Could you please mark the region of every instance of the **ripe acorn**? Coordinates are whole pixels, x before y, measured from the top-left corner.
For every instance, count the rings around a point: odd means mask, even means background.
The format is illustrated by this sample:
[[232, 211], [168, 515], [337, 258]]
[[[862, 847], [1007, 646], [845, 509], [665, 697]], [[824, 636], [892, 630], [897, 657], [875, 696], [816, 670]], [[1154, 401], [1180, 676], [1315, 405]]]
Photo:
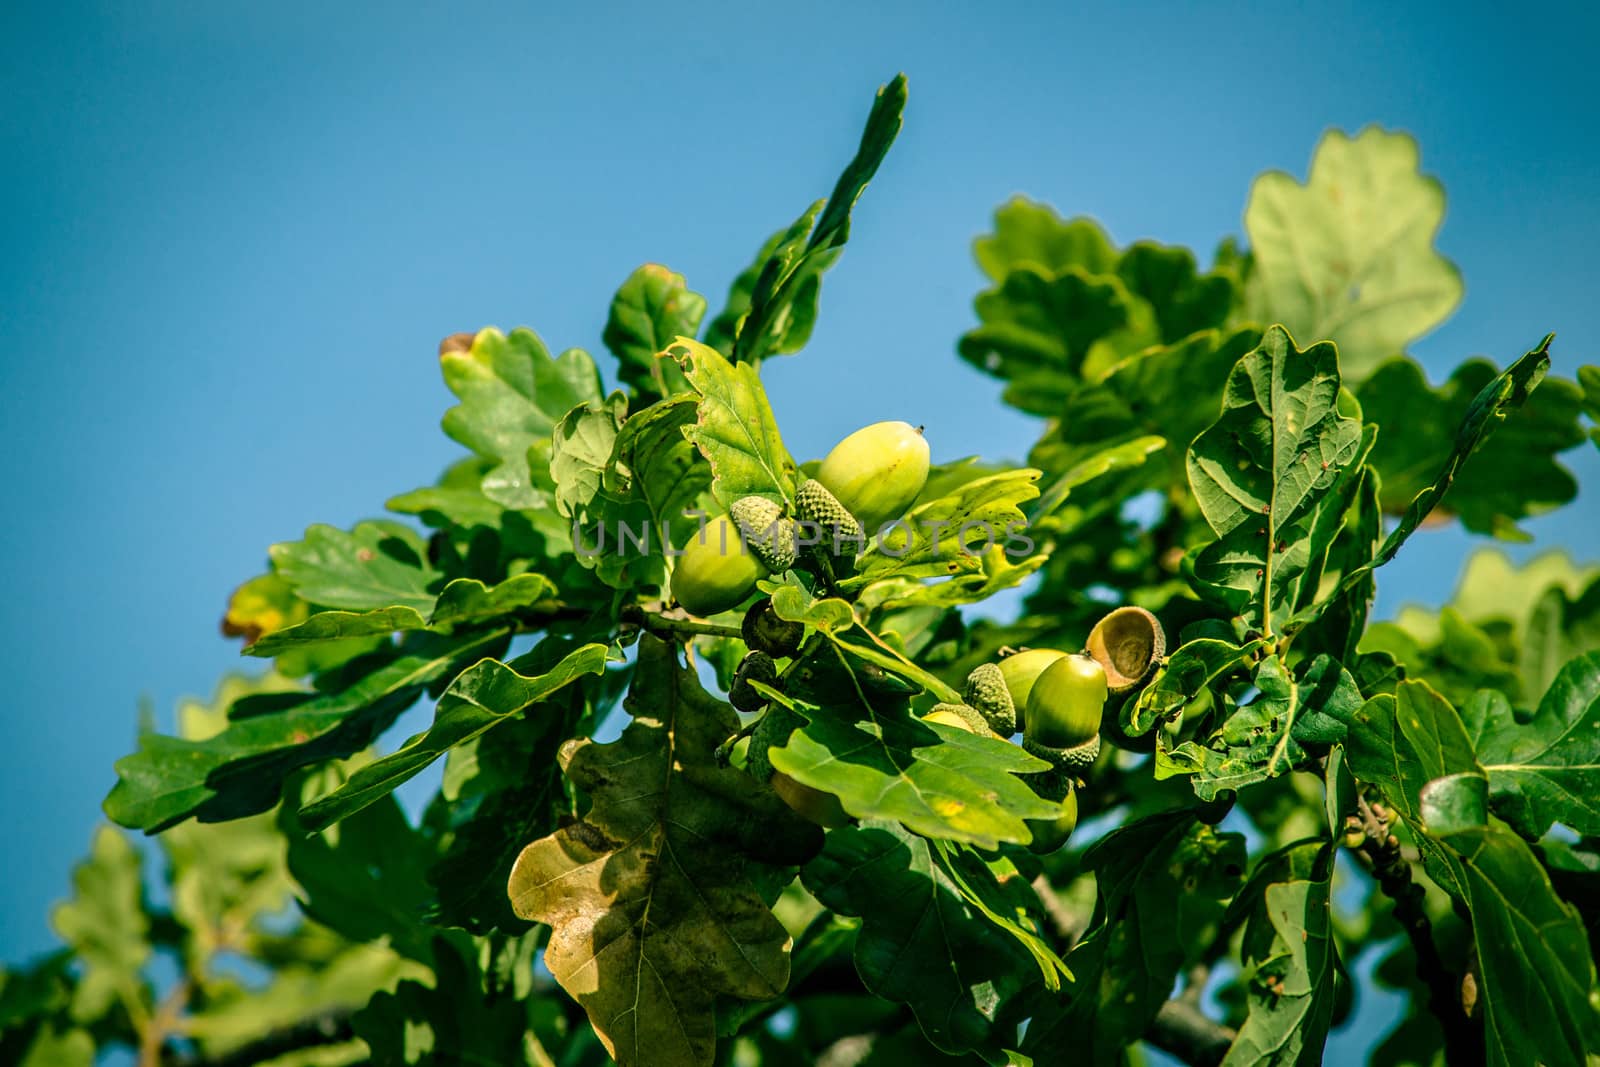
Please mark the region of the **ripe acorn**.
[[762, 651], [751, 651], [741, 661], [736, 670], [734, 679], [729, 691], [729, 700], [739, 711], [750, 712], [758, 711], [769, 702], [767, 697], [749, 684], [754, 681], [775, 687], [778, 677], [778, 672], [772, 657]]
[[1076, 790], [1069, 787], [1060, 802], [1060, 813], [1052, 820], [1028, 820], [1027, 825], [1032, 833], [1032, 839], [1027, 847], [1035, 854], [1043, 855], [1056, 851], [1066, 843], [1075, 829], [1078, 815], [1078, 806]]
[[921, 492], [928, 477], [930, 449], [921, 429], [900, 421], [885, 421], [866, 426], [845, 437], [828, 453], [817, 470], [816, 479], [871, 533], [883, 523], [903, 515]]
[[1112, 611], [1095, 624], [1088, 638], [1086, 650], [1104, 669], [1110, 691], [1120, 693], [1140, 684], [1160, 662], [1166, 651], [1164, 630], [1153, 614], [1143, 608], [1126, 606]]
[[717, 614], [737, 606], [752, 592], [758, 580], [768, 575], [768, 569], [746, 547], [736, 525], [725, 514], [711, 520], [693, 534], [681, 551], [671, 578], [671, 594], [691, 614], [705, 616]]
[[1038, 745], [1063, 749], [1078, 746], [1098, 735], [1108, 688], [1106, 673], [1092, 657], [1073, 653], [1062, 658], [1045, 669], [1035, 680], [1029, 694], [1026, 715], [1026, 732], [1028, 739]]
[[738, 527], [749, 550], [771, 571], [780, 573], [793, 567], [798, 555], [798, 535], [795, 523], [784, 516], [782, 506], [764, 497], [751, 495], [739, 499], [730, 507], [729, 516]]
[[864, 534], [861, 526], [849, 510], [818, 480], [812, 479], [801, 484], [796, 493], [795, 510], [797, 517], [815, 529], [806, 531], [816, 539], [812, 542], [828, 554], [856, 556], [864, 546]]
[[1035, 681], [1045, 669], [1067, 654], [1054, 648], [1027, 649], [1005, 657], [999, 661], [998, 666], [1012, 700], [1018, 721], [1016, 726], [1026, 729], [1026, 707]]
[[769, 597], [755, 602], [746, 613], [741, 625], [741, 634], [747, 646], [754, 650], [762, 651], [775, 658], [786, 658], [795, 655], [799, 649], [804, 636], [804, 624], [782, 619], [776, 614]]
[[963, 696], [966, 704], [981, 713], [990, 729], [999, 736], [1008, 738], [1016, 732], [1016, 717], [1014, 704], [1000, 667], [990, 662], [977, 667], [968, 675]]

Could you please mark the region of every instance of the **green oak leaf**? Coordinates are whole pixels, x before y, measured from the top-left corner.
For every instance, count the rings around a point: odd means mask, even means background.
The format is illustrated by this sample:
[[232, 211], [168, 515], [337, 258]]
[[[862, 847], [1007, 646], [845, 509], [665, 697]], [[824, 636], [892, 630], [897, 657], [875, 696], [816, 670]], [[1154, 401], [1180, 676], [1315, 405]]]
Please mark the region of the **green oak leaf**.
[[[1578, 422], [1581, 400], [1577, 387], [1560, 379], [1547, 379], [1538, 393], [1500, 429], [1495, 449], [1475, 455], [1461, 465], [1453, 492], [1436, 507], [1436, 515], [1457, 515], [1468, 530], [1514, 540], [1527, 540], [1515, 523], [1571, 501], [1578, 488], [1572, 475], [1555, 457], [1582, 442], [1585, 436]], [[1400, 514], [1446, 462], [1457, 442], [1457, 431], [1475, 398], [1498, 375], [1492, 363], [1480, 358], [1461, 364], [1439, 390], [1430, 389], [1419, 365], [1406, 357], [1383, 362], [1357, 391], [1365, 418], [1384, 427], [1371, 458], [1383, 477], [1382, 505], [1390, 514]]]
[[[1578, 383], [1583, 393], [1583, 409], [1593, 424], [1600, 424], [1600, 366], [1588, 365], [1579, 368], [1577, 375]], [[1589, 435], [1595, 444], [1600, 448], [1600, 425], [1591, 425]]]
[[844, 590], [855, 590], [884, 579], [949, 577], [974, 573], [984, 568], [983, 554], [995, 548], [1021, 556], [1032, 554], [1032, 541], [1023, 539], [1028, 527], [1020, 505], [1037, 497], [1040, 471], [1024, 468], [967, 481], [943, 497], [923, 500], [904, 517], [885, 524], [879, 531], [867, 531], [872, 544], [857, 562], [857, 574], [839, 583]]
[[575, 407], [565, 415], [552, 431], [549, 473], [555, 485], [554, 495], [558, 511], [566, 518], [585, 518], [592, 502], [600, 491], [619, 431], [627, 414], [628, 398], [618, 391], [603, 400], [593, 400]]
[[850, 234], [850, 214], [899, 133], [907, 97], [906, 77], [901, 74], [879, 89], [865, 125], [857, 153], [845, 168], [802, 245], [799, 240], [800, 223], [788, 231], [794, 237], [779, 244], [766, 258], [756, 276], [730, 355], [735, 363], [759, 363], [764, 357], [797, 352], [808, 340], [815, 321], [821, 275], [838, 259]]
[[96, 1048], [95, 1041], [87, 1030], [69, 1027], [58, 1029], [55, 1023], [47, 1021], [32, 1038], [18, 1063], [18, 1067], [91, 1067], [95, 1060]]
[[1539, 838], [1557, 821], [1580, 834], [1600, 834], [1600, 741], [1600, 653], [1592, 652], [1570, 661], [1556, 677], [1530, 719], [1519, 719], [1503, 696], [1493, 691], [1481, 691], [1461, 709], [1468, 736], [1488, 777], [1493, 810], [1526, 837]]
[[1198, 638], [1185, 643], [1172, 652], [1162, 668], [1136, 698], [1125, 702], [1121, 710], [1123, 731], [1131, 737], [1141, 736], [1180, 711], [1206, 688], [1247, 666], [1264, 642], [1258, 640], [1242, 644], [1215, 638]]
[[1225, 272], [1199, 274], [1193, 254], [1185, 248], [1141, 241], [1129, 246], [1117, 264], [1116, 271], [1131, 293], [1144, 299], [1151, 306], [1162, 343], [1171, 344], [1200, 331], [1221, 328], [1233, 307], [1236, 296], [1234, 279]]
[[821, 707], [789, 700], [803, 721], [783, 743], [767, 751], [772, 765], [800, 783], [837, 797], [846, 812], [857, 818], [894, 820], [917, 834], [994, 849], [1002, 841], [1025, 843], [1032, 839], [1025, 820], [1053, 817], [1057, 805], [1040, 799], [1017, 774], [1042, 772], [1049, 767], [1009, 742], [911, 718], [906, 712], [882, 711], [869, 705]]
[[[929, 841], [891, 822], [872, 820], [828, 833], [824, 850], [801, 871], [804, 885], [823, 905], [838, 914], [862, 918], [854, 949], [856, 969], [870, 993], [910, 1006], [927, 1038], [948, 1055], [979, 1048], [996, 1053], [1008, 1037], [997, 1028], [997, 1016], [1007, 1000], [1024, 989], [1031, 974], [1037, 974], [1032, 958], [1010, 937], [1000, 936], [963, 894]], [[981, 878], [988, 869], [981, 864], [967, 864], [963, 874]]]
[[104, 803], [106, 813], [121, 825], [153, 833], [196, 815], [202, 822], [224, 821], [269, 810], [279, 799], [284, 778], [298, 768], [351, 755], [366, 747], [431, 685], [459, 671], [464, 664], [502, 647], [508, 632], [504, 628], [450, 638], [416, 634], [390, 650], [355, 662], [343, 688], [320, 694], [306, 693], [268, 712], [234, 718], [224, 731], [200, 741], [145, 733], [139, 751], [116, 762], [119, 780]]
[[981, 324], [962, 337], [957, 348], [962, 358], [984, 372], [1013, 383], [1006, 393], [1007, 402], [1033, 414], [1054, 414], [1060, 391], [1080, 375], [1094, 343], [1127, 327], [1132, 320], [1134, 297], [1115, 275], [1093, 275], [1076, 266], [1049, 275], [1029, 266], [1021, 266], [1007, 274], [998, 285], [979, 294], [974, 304]]
[[1451, 704], [1421, 681], [1401, 682], [1395, 696], [1373, 697], [1351, 718], [1348, 748], [1351, 770], [1359, 780], [1377, 785], [1412, 829], [1429, 875], [1473, 915], [1472, 931], [1482, 978], [1479, 997], [1484, 1009], [1486, 1041], [1490, 1064], [1582, 1062], [1584, 1051], [1600, 1045], [1600, 1014], [1590, 999], [1596, 972], [1581, 917], [1555, 894], [1548, 875], [1525, 842], [1502, 824], [1487, 819], [1484, 801], [1490, 786], [1463, 721]]
[[1079, 979], [1060, 996], [1046, 999], [1030, 1023], [1022, 1051], [1059, 1058], [1069, 1048], [1073, 1063], [1122, 1064], [1127, 1046], [1139, 1040], [1172, 990], [1179, 976], [1218, 935], [1227, 902], [1243, 881], [1246, 857], [1243, 837], [1201, 824], [1189, 810], [1150, 815], [1117, 828], [1090, 847], [1083, 861], [1094, 873], [1100, 903], [1095, 924], [1066, 959]]
[[[729, 358], [733, 357], [735, 344], [741, 328], [750, 310], [754, 291], [769, 262], [778, 264], [779, 273], [800, 254], [825, 202], [819, 200], [814, 203], [794, 222], [770, 235], [759, 249], [753, 261], [737, 275], [731, 286], [724, 308], [707, 327], [705, 343]], [[815, 321], [821, 286], [814, 279], [811, 284], [796, 292], [790, 305], [789, 317], [803, 325], [802, 329], [808, 334]]]
[[1052, 472], [1071, 472], [1115, 443], [1159, 438], [1167, 443], [1167, 481], [1152, 483], [1163, 488], [1188, 485], [1184, 458], [1191, 443], [1215, 419], [1230, 370], [1261, 341], [1259, 331], [1251, 327], [1228, 332], [1204, 331], [1172, 344], [1151, 348], [1122, 359], [1096, 379], [1069, 393], [1047, 432], [1030, 452], [1029, 462]]
[[1528, 613], [1520, 634], [1519, 672], [1527, 694], [1542, 693], [1552, 685], [1564, 665], [1582, 654], [1600, 649], [1600, 577], [1578, 594], [1570, 597], [1560, 585], [1554, 585], [1544, 590]]
[[[679, 396], [657, 403], [627, 419], [619, 432], [605, 477], [605, 493], [619, 504], [612, 517], [631, 523], [630, 529], [647, 522], [652, 530], [666, 533], [651, 540], [653, 559], [660, 560], [665, 556], [665, 540], [680, 548], [698, 528], [696, 511], [711, 482], [712, 472], [700, 459], [687, 435], [698, 419], [698, 406], [694, 396]], [[623, 555], [618, 579], [631, 572], [630, 559]]]
[[428, 623], [415, 607], [401, 605], [362, 612], [338, 611], [324, 611], [311, 615], [303, 623], [269, 633], [244, 648], [243, 653], [251, 656], [272, 658], [296, 648], [423, 629]]
[[103, 1017], [119, 1003], [144, 1001], [147, 987], [141, 971], [151, 957], [150, 922], [144, 903], [141, 855], [121, 832], [103, 825], [96, 830], [89, 856], [73, 869], [73, 896], [53, 908], [50, 924], [78, 959], [81, 971], [72, 994], [71, 1015], [74, 1020], [88, 1023]]
[[661, 356], [678, 336], [695, 336], [707, 307], [705, 298], [687, 287], [684, 277], [659, 264], [647, 263], [636, 269], [617, 291], [611, 303], [602, 340], [619, 362], [618, 377], [639, 396], [648, 399], [663, 398], [687, 391], [689, 386], [674, 362]]
[[441, 937], [430, 985], [414, 979], [401, 982], [391, 991], [379, 992], [354, 1018], [354, 1031], [371, 1049], [371, 1062], [397, 1065], [492, 1064], [498, 1067], [537, 1067], [552, 1062], [530, 1030], [528, 1008], [524, 1000], [505, 989], [498, 996], [485, 989], [486, 978], [474, 956]]
[[1262, 322], [1281, 322], [1297, 336], [1332, 339], [1338, 346], [1343, 373], [1353, 382], [1369, 374], [1379, 361], [1402, 352], [1406, 345], [1441, 323], [1460, 301], [1463, 286], [1457, 268], [1434, 249], [1433, 240], [1444, 214], [1444, 193], [1437, 180], [1420, 175], [1418, 146], [1411, 137], [1370, 126], [1353, 138], [1339, 131], [1329, 131], [1316, 148], [1306, 184], [1278, 170], [1257, 177], [1244, 216], [1254, 264], [1246, 292], [1252, 318]]
[[710, 464], [714, 475], [710, 488], [724, 508], [746, 495], [759, 495], [786, 502], [792, 500], [796, 468], [783, 443], [756, 368], [749, 364], [732, 365], [714, 349], [686, 337], [678, 339], [669, 351], [679, 362], [699, 398], [696, 424], [683, 430]]
[[285, 581], [301, 599], [321, 607], [354, 611], [406, 607], [423, 614], [432, 610], [443, 576], [428, 563], [427, 545], [413, 529], [388, 519], [360, 522], [349, 533], [321, 523], [310, 527], [301, 541], [273, 544], [268, 551], [276, 574]]
[[633, 718], [618, 740], [604, 745], [582, 737], [562, 746], [564, 774], [593, 801], [584, 818], [525, 847], [513, 868], [508, 891], [517, 915], [552, 927], [544, 962], [559, 983], [583, 1006], [608, 1053], [625, 1065], [710, 1065], [714, 1055], [717, 997], [763, 1000], [781, 995], [788, 982], [790, 938], [756, 889], [763, 867], [804, 863], [820, 846], [820, 831], [791, 812], [776, 794], [739, 769], [718, 763], [716, 749], [740, 728], [736, 713], [702, 689], [693, 671], [678, 666], [674, 647], [647, 635], [640, 638], [638, 667], [626, 706]]
[[599, 375], [592, 359], [582, 350], [571, 349], [554, 358], [534, 331], [519, 327], [508, 335], [492, 328], [479, 331], [468, 346], [442, 345], [440, 360], [445, 383], [461, 402], [445, 414], [442, 427], [450, 437], [495, 464], [482, 478], [483, 493], [497, 504], [514, 509], [544, 508], [551, 485], [548, 475], [550, 436], [558, 421], [576, 405], [602, 397]]
[[606, 669], [607, 645], [587, 644], [567, 655], [549, 671], [533, 676], [522, 675], [515, 667], [493, 659], [482, 660], [457, 676], [439, 699], [432, 726], [393, 753], [357, 769], [343, 786], [303, 808], [299, 814], [309, 830], [318, 831], [351, 815], [393, 791], [453, 747], [474, 738], [549, 697], [552, 693], [588, 674], [600, 674]]
[[1246, 937], [1246, 958], [1256, 968], [1249, 984], [1249, 1014], [1223, 1061], [1224, 1067], [1254, 1067], [1258, 1065], [1319, 1065], [1335, 1007], [1334, 984], [1339, 959], [1332, 932], [1331, 862], [1326, 862], [1322, 877], [1267, 884], [1258, 912], [1251, 919], [1271, 924], [1271, 939]]
[[1189, 480], [1202, 513], [1219, 539], [1199, 552], [1193, 562], [1196, 578], [1223, 598], [1236, 611], [1252, 613], [1262, 632], [1270, 633], [1316, 590], [1322, 562], [1357, 485], [1364, 455], [1371, 448], [1373, 433], [1364, 434], [1359, 420], [1345, 417], [1336, 409], [1340, 387], [1337, 356], [1332, 345], [1323, 342], [1301, 352], [1281, 326], [1268, 329], [1259, 347], [1242, 358], [1228, 377], [1221, 417], [1196, 438], [1187, 455]]
[[1118, 254], [1102, 227], [1092, 219], [1084, 217], [1064, 221], [1052, 207], [1016, 195], [996, 210], [994, 232], [974, 240], [974, 255], [980, 267], [991, 280], [1001, 283], [1013, 270], [1026, 266], [1046, 275], [1057, 273], [1075, 265], [1090, 274], [1109, 274], [1116, 270]]
[[1158, 735], [1155, 768], [1157, 778], [1190, 774], [1196, 795], [1209, 802], [1226, 790], [1237, 790], [1288, 772], [1307, 758], [1307, 744], [1331, 743], [1342, 738], [1347, 719], [1360, 704], [1360, 694], [1352, 677], [1335, 661], [1325, 655], [1305, 666], [1299, 679], [1292, 676], [1276, 657], [1266, 657], [1256, 669], [1254, 683], [1260, 694], [1251, 702], [1235, 709], [1206, 740], [1186, 741], [1172, 748], [1165, 733]]

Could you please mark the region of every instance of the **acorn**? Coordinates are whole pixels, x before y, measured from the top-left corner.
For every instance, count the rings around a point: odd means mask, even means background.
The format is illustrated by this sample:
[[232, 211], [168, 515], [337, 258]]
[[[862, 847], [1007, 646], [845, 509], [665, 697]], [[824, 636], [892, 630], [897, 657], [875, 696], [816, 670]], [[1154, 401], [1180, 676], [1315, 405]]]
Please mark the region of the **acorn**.
[[930, 449], [921, 429], [902, 421], [883, 421], [866, 426], [845, 437], [826, 455], [817, 470], [816, 480], [869, 531], [875, 531], [882, 523], [902, 516], [923, 490], [929, 471]]
[[778, 677], [778, 671], [771, 656], [761, 651], [751, 651], [741, 661], [736, 670], [734, 679], [729, 691], [730, 702], [740, 711], [749, 712], [758, 711], [769, 702], [767, 697], [749, 684], [754, 681], [775, 687]]
[[682, 548], [671, 577], [671, 591], [674, 598], [690, 613], [701, 616], [714, 615], [738, 606], [754, 590], [756, 582], [769, 574], [768, 568], [746, 547], [735, 523], [725, 514], [712, 519], [694, 533]]
[[1154, 615], [1143, 608], [1127, 606], [1113, 610], [1096, 623], [1089, 635], [1085, 651], [1103, 667], [1111, 693], [1121, 693], [1142, 683], [1160, 663], [1166, 652], [1166, 642], [1163, 628]]
[[738, 527], [749, 550], [772, 572], [780, 573], [794, 567], [798, 554], [798, 532], [795, 523], [784, 515], [781, 505], [764, 497], [751, 495], [740, 498], [730, 507], [729, 516]]
[[968, 676], [963, 696], [966, 704], [981, 713], [992, 731], [999, 736], [1008, 738], [1016, 732], [1016, 717], [1014, 704], [1004, 676], [999, 666], [991, 662], [976, 667]]
[[1056, 851], [1066, 843], [1075, 829], [1078, 815], [1078, 805], [1076, 791], [1069, 784], [1060, 802], [1059, 814], [1052, 820], [1028, 820], [1027, 824], [1032, 834], [1032, 839], [1027, 847], [1035, 854], [1043, 855]]
[[970, 731], [980, 736], [993, 736], [992, 732], [985, 717], [977, 709], [965, 704], [940, 703], [935, 705], [927, 717], [940, 716], [940, 721], [948, 721], [948, 717], [955, 717], [961, 719]]
[[1108, 692], [1107, 677], [1097, 661], [1086, 655], [1074, 654], [1062, 657], [1045, 669], [1034, 681], [1030, 690], [1025, 718], [1024, 749], [1064, 772], [1079, 774], [1091, 767], [1101, 750], [1099, 733]]
[[1050, 647], [1020, 651], [1004, 657], [997, 663], [1012, 701], [1017, 720], [1017, 728], [1026, 729], [1026, 707], [1035, 681], [1046, 668], [1068, 653]]
[[764, 652], [775, 658], [786, 658], [795, 655], [799, 649], [806, 629], [802, 623], [783, 619], [777, 615], [769, 597], [756, 601], [747, 611], [741, 625], [741, 632], [743, 639], [749, 648]]

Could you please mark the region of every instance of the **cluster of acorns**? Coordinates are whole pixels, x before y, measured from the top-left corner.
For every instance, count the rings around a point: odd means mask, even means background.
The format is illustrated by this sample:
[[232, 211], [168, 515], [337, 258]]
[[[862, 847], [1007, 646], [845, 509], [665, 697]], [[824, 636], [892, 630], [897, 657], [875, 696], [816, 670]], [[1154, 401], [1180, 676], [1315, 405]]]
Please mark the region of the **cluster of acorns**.
[[690, 613], [707, 617], [736, 607], [750, 595], [759, 579], [789, 570], [799, 562], [802, 548], [809, 546], [832, 557], [852, 557], [864, 547], [866, 536], [887, 521], [901, 517], [921, 492], [928, 477], [930, 450], [921, 430], [901, 421], [870, 424], [844, 438], [825, 457], [813, 478], [805, 480], [796, 490], [791, 515], [783, 503], [763, 496], [748, 495], [734, 502], [727, 513], [710, 520], [691, 537], [677, 560], [671, 582], [672, 596]]
[[1119, 607], [1095, 624], [1083, 653], [1068, 653], [1054, 649], [1027, 649], [975, 668], [967, 677], [962, 704], [939, 703], [923, 719], [969, 731], [1008, 739], [1021, 730], [1026, 751], [1052, 764], [1054, 770], [1028, 778], [1038, 795], [1062, 805], [1056, 820], [1030, 821], [1033, 852], [1048, 853], [1062, 846], [1076, 827], [1080, 779], [1100, 755], [1102, 718], [1109, 694], [1126, 694], [1147, 679], [1165, 654], [1165, 633], [1154, 616], [1140, 607]]

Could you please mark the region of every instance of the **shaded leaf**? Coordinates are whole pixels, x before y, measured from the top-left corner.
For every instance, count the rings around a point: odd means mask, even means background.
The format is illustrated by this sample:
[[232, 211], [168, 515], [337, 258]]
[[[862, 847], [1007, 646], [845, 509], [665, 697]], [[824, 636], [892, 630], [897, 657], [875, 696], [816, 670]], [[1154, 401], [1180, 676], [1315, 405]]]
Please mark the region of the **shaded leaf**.
[[1028, 954], [1009, 937], [1000, 936], [966, 900], [926, 840], [892, 823], [874, 821], [828, 833], [824, 850], [801, 873], [805, 885], [824, 906], [839, 914], [862, 917], [853, 956], [865, 986], [878, 996], [910, 1005], [928, 1039], [949, 1054], [980, 1048], [996, 1053], [1007, 1038], [996, 1026], [998, 1012], [1008, 998], [1019, 992], [1036, 969]]
[[1250, 983], [1250, 1011], [1223, 1063], [1235, 1067], [1253, 1067], [1258, 1064], [1320, 1064], [1335, 1005], [1334, 988], [1337, 953], [1332, 936], [1330, 862], [1322, 878], [1273, 883], [1266, 887], [1260, 913], [1272, 926], [1272, 939], [1268, 945], [1246, 939], [1247, 961], [1257, 966]]
[[555, 485], [554, 496], [560, 514], [569, 518], [585, 518], [592, 501], [600, 491], [620, 427], [627, 414], [628, 400], [622, 393], [614, 393], [606, 399], [590, 401], [569, 411], [552, 431], [549, 474]]
[[144, 905], [141, 855], [121, 832], [104, 825], [96, 830], [89, 856], [74, 868], [72, 897], [53, 908], [50, 925], [72, 951], [82, 968], [72, 994], [71, 1015], [77, 1021], [90, 1022], [107, 1014], [118, 1002], [142, 1002], [146, 986], [141, 971], [151, 955], [150, 926]]
[[1248, 285], [1248, 304], [1256, 321], [1282, 323], [1297, 336], [1336, 341], [1345, 375], [1356, 381], [1444, 320], [1459, 302], [1463, 288], [1457, 268], [1434, 250], [1433, 241], [1444, 214], [1444, 192], [1438, 181], [1420, 174], [1418, 149], [1412, 137], [1369, 126], [1353, 138], [1337, 130], [1325, 134], [1313, 156], [1308, 181], [1303, 185], [1284, 172], [1271, 171], [1256, 178], [1244, 216], [1254, 264]]
[[573, 740], [562, 748], [563, 769], [573, 784], [590, 796], [593, 805], [581, 820], [526, 847], [513, 869], [508, 893], [518, 915], [553, 928], [544, 961], [559, 982], [582, 1004], [607, 1049], [621, 1064], [710, 1064], [715, 1049], [715, 998], [767, 999], [779, 995], [787, 985], [789, 936], [769, 911], [752, 878], [763, 863], [785, 866], [805, 861], [818, 847], [818, 829], [792, 813], [774, 793], [741, 771], [718, 764], [713, 752], [740, 727], [732, 709], [703, 692], [693, 673], [677, 666], [673, 647], [647, 635], [640, 639], [638, 672], [626, 706], [634, 719], [615, 743]]
[[601, 674], [605, 669], [607, 645], [587, 644], [567, 655], [549, 671], [532, 677], [519, 674], [513, 666], [488, 658], [460, 673], [440, 697], [432, 726], [424, 733], [412, 738], [396, 752], [357, 769], [343, 786], [303, 808], [300, 814], [308, 830], [317, 831], [347, 817], [393, 791], [453, 747], [478, 736], [587, 674]]

